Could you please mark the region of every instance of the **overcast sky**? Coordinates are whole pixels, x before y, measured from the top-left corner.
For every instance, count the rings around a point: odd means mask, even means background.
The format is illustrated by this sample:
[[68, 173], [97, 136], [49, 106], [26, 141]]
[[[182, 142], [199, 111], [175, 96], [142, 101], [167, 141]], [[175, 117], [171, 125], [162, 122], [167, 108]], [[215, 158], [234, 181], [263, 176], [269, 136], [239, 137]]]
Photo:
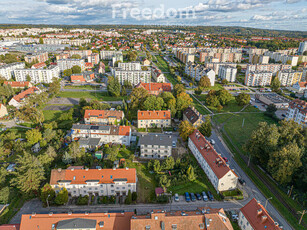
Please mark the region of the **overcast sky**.
[[152, 24], [165, 25], [169, 24], [174, 25], [198, 25], [213, 26], [217, 25], [226, 26], [242, 26], [269, 29], [296, 30], [307, 31], [307, 0], [235, 0], [231, 1], [221, 0], [206, 0], [202, 1], [196, 0], [13, 0], [0, 0], [0, 23], [61, 24]]

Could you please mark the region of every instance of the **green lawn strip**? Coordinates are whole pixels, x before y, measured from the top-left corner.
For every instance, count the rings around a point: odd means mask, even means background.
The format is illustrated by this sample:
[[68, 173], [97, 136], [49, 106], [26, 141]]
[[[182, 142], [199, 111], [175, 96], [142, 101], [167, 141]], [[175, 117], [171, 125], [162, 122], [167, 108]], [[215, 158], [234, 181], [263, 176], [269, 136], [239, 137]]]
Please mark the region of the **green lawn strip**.
[[228, 146], [234, 154], [234, 158], [236, 161], [249, 177], [257, 186], [264, 195], [266, 198], [273, 197], [270, 201], [273, 205], [281, 214], [288, 222], [293, 227], [296, 229], [302, 230], [305, 228], [300, 225], [298, 225], [298, 222], [296, 218], [289, 212], [287, 208], [283, 205], [276, 199], [274, 199], [274, 195], [262, 182], [252, 171], [250, 168], [249, 169], [240, 155], [227, 137], [223, 132], [222, 134], [223, 138]]
[[[161, 57], [157, 55], [155, 56], [157, 60], [157, 62], [156, 63], [159, 69], [163, 72], [170, 72], [169, 68], [165, 60]], [[174, 85], [176, 85], [178, 82], [176, 78], [175, 80], [175, 77], [169, 73], [164, 73], [165, 77]]]
[[208, 110], [203, 107], [203, 105], [201, 105], [192, 95], [193, 103], [194, 101], [194, 106], [197, 110], [197, 111], [203, 115], [207, 115], [210, 114]]
[[101, 88], [99, 87], [101, 86], [87, 85], [80, 85], [76, 86], [72, 85], [71, 85], [64, 86], [64, 89], [88, 89], [93, 90]]
[[113, 97], [106, 94], [108, 93], [104, 92], [82, 92], [84, 91], [79, 92], [75, 92], [61, 91], [58, 96], [60, 97], [73, 98], [89, 98], [98, 100], [111, 101], [121, 101], [127, 97]]
[[43, 110], [44, 117], [46, 122], [55, 121], [64, 113], [68, 111], [54, 110]]

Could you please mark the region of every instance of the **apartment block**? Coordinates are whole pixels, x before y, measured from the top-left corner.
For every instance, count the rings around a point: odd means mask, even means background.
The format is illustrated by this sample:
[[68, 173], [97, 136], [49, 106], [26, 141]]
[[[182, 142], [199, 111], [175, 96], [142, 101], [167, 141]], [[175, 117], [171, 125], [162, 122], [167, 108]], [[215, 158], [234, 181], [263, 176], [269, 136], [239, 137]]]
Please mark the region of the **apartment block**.
[[268, 64], [269, 62], [270, 57], [265, 55], [250, 54], [249, 59], [250, 64]]
[[2, 65], [0, 67], [0, 76], [4, 77], [7, 80], [9, 80], [13, 77], [11, 76], [15, 73], [13, 71], [16, 69], [21, 69], [25, 68], [25, 63], [23, 62], [17, 62], [15, 63], [8, 64]]
[[171, 156], [172, 152], [172, 136], [165, 135], [161, 135], [147, 134], [148, 135], [144, 135], [140, 136], [139, 142], [140, 146], [140, 157], [144, 158], [157, 159], [161, 159], [166, 158]]
[[211, 86], [214, 86], [215, 84], [215, 73], [212, 69], [208, 68], [205, 67], [205, 66], [197, 64], [190, 62], [188, 62], [185, 67], [185, 73], [191, 77], [198, 81], [204, 76], [208, 77], [210, 80]]
[[77, 140], [81, 138], [100, 138], [98, 145], [113, 143], [118, 144], [129, 146], [130, 145], [131, 137], [131, 127], [129, 126], [119, 126], [111, 125], [91, 124], [74, 124], [72, 127], [71, 132], [71, 136], [73, 140]]
[[123, 195], [127, 195], [129, 190], [132, 192], [136, 192], [136, 185], [137, 181], [136, 170], [135, 168], [130, 168], [98, 169], [81, 169], [72, 167], [71, 169], [53, 169], [51, 172], [50, 184], [53, 189], [58, 193], [62, 188], [66, 188], [70, 196], [79, 196], [91, 195], [108, 196], [115, 195], [119, 196]]
[[83, 59], [61, 59], [57, 61], [57, 65], [58, 65], [61, 72], [62, 72], [67, 69], [71, 69], [74, 66], [79, 66], [81, 67], [81, 71], [84, 71], [85, 69], [85, 63]]
[[284, 228], [280, 227], [278, 223], [274, 221], [267, 211], [263, 205], [254, 198], [252, 200], [243, 207], [241, 208], [239, 213], [238, 224], [241, 229], [248, 230], [266, 229], [273, 230], [280, 230]]
[[130, 62], [126, 63], [118, 63], [118, 68], [123, 69], [121, 70], [125, 70], [134, 71], [141, 70], [141, 66], [140, 62]]
[[147, 90], [149, 94], [153, 95], [157, 95], [156, 96], [164, 92], [171, 92], [172, 88], [172, 87], [171, 83], [146, 83], [140, 82], [139, 84], [134, 87], [137, 88], [143, 88]]
[[203, 116], [193, 107], [188, 107], [183, 113], [183, 120], [186, 121], [186, 120], [190, 122], [195, 128], [199, 127], [203, 122]]
[[48, 59], [48, 52], [36, 52], [38, 53], [33, 53], [25, 55], [25, 57], [24, 57], [26, 62], [30, 63], [35, 61], [40, 63], [42, 62], [46, 62]]
[[94, 63], [92, 64], [97, 65], [98, 64], [100, 60], [99, 55], [98, 53], [93, 53], [87, 57], [89, 63]]
[[27, 76], [29, 76], [31, 80], [30, 81], [30, 82], [35, 84], [40, 83], [51, 83], [54, 77], [55, 78], [59, 78], [60, 72], [60, 71], [59, 67], [55, 65], [52, 65], [47, 68], [31, 69], [16, 69], [14, 70], [14, 74], [16, 81], [28, 81]]
[[211, 62], [212, 59], [214, 59], [218, 62], [241, 62], [242, 57], [242, 53], [225, 53], [207, 52], [201, 52], [199, 61], [202, 62]]
[[282, 71], [278, 71], [277, 76], [281, 84], [281, 86], [293, 86], [295, 84], [300, 82], [303, 74], [303, 72], [296, 71], [292, 70], [280, 70]]
[[307, 52], [307, 41], [303, 41], [305, 42], [301, 42], [299, 46], [298, 53], [299, 55], [303, 55], [306, 50]]
[[141, 111], [139, 110], [137, 115], [138, 123], [138, 128], [146, 128], [159, 127], [157, 128], [166, 127], [171, 127], [171, 114], [170, 110], [148, 111]]
[[219, 75], [219, 71], [220, 67], [225, 65], [233, 67], [236, 67], [237, 65], [236, 63], [232, 63], [220, 62], [207, 62], [209, 63], [205, 63], [204, 65], [207, 69], [208, 68], [212, 69], [215, 73], [217, 75]]
[[184, 48], [176, 50], [176, 58], [178, 58], [181, 62], [185, 63], [190, 62], [194, 62], [195, 58], [195, 54], [196, 50], [193, 48]]
[[217, 153], [213, 147], [197, 129], [189, 136], [188, 144], [189, 148], [197, 160], [199, 164], [211, 182], [218, 193], [223, 191], [232, 190], [237, 187], [238, 176], [236, 174], [229, 166], [221, 156], [221, 155]]
[[291, 65], [277, 64], [258, 64], [254, 65], [247, 65], [246, 72], [253, 71], [259, 71], [268, 72], [272, 72], [273, 76], [275, 76], [276, 75], [278, 71], [283, 70], [290, 70], [292, 69]]
[[16, 95], [10, 100], [8, 104], [17, 108], [18, 109], [22, 106], [27, 102], [27, 98], [35, 93], [37, 94], [41, 93], [41, 90], [39, 88], [35, 87], [31, 87], [23, 91]]
[[123, 55], [121, 54], [115, 54], [112, 58], [112, 66], [115, 67], [115, 63], [118, 62], [123, 62]]
[[123, 111], [113, 110], [85, 110], [84, 118], [84, 122], [87, 124], [98, 124], [113, 125], [119, 123], [124, 119], [124, 115]]
[[273, 75], [272, 72], [265, 72], [254, 71], [250, 72], [246, 72], [244, 84], [247, 86], [267, 86], [271, 84], [272, 79]]
[[286, 115], [286, 119], [288, 120], [292, 120], [301, 125], [306, 127], [307, 121], [307, 102], [303, 101], [299, 99], [295, 99], [289, 103], [289, 106]]
[[122, 51], [113, 51], [103, 50], [100, 52], [100, 56], [102, 60], [112, 60], [113, 57], [117, 55], [122, 55]]
[[264, 55], [269, 56], [271, 60], [274, 60], [276, 62], [281, 62], [283, 64], [290, 64], [292, 66], [296, 66], [298, 62], [298, 56], [288, 55], [285, 54], [281, 52], [276, 52], [268, 51], [264, 53]]
[[225, 79], [229, 82], [234, 82], [236, 81], [237, 69], [238, 68], [226, 65], [221, 65], [219, 69], [219, 72], [218, 77], [222, 79], [222, 80]]
[[166, 82], [166, 79], [164, 75], [161, 70], [154, 66], [153, 65], [151, 72], [152, 76], [155, 81], [155, 82], [162, 83]]

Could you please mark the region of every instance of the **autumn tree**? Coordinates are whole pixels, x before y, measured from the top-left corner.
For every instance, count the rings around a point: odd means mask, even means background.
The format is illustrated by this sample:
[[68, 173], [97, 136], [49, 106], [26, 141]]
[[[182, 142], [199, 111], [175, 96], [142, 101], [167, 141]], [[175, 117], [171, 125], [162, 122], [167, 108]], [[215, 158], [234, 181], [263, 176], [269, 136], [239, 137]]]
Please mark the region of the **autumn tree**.
[[201, 133], [203, 135], [206, 137], [210, 137], [212, 133], [212, 129], [211, 120], [209, 116], [206, 116], [205, 122], [202, 123], [198, 128], [198, 129]]
[[243, 106], [249, 104], [249, 103], [251, 99], [250, 95], [245, 93], [240, 93], [240, 94], [235, 97], [237, 98], [235, 98], [237, 103], [239, 104], [237, 105]]
[[161, 110], [163, 108], [164, 102], [162, 98], [161, 97], [157, 97], [153, 95], [148, 96], [144, 102], [143, 106], [144, 110]]
[[41, 132], [37, 129], [30, 129], [32, 130], [28, 130], [26, 133], [26, 138], [27, 140], [29, 145], [33, 145], [42, 140], [43, 139], [42, 136]]
[[209, 78], [207, 76], [203, 76], [203, 78], [202, 76], [198, 84], [199, 86], [200, 87], [205, 88], [209, 88], [211, 87], [211, 83]]
[[54, 199], [55, 195], [56, 195], [54, 190], [53, 189], [50, 184], [46, 183], [41, 189], [41, 192], [40, 197], [41, 201], [45, 204], [47, 203], [47, 198], [49, 203], [50, 204]]
[[68, 192], [66, 188], [63, 188], [57, 195], [55, 199], [56, 200], [54, 200], [57, 205], [63, 205], [67, 203], [68, 201]]
[[179, 133], [181, 138], [185, 141], [187, 140], [190, 135], [191, 134], [192, 134], [195, 129], [189, 121], [182, 121], [179, 126]]

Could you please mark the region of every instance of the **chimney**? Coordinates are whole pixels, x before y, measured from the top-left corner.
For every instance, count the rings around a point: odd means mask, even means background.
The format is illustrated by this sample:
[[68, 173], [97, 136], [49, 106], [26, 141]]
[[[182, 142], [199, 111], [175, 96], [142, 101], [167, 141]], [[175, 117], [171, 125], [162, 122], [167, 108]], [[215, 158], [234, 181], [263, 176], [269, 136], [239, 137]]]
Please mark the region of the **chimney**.
[[267, 216], [265, 215], [264, 214], [261, 218], [262, 223], [263, 223], [267, 220]]
[[32, 212], [32, 216], [36, 216], [36, 212]]
[[126, 170], [129, 170], [128, 166], [127, 168], [126, 166]]
[[257, 215], [261, 215], [262, 213], [262, 209], [261, 208], [257, 210]]
[[71, 168], [71, 171], [74, 171], [74, 168]]
[[50, 211], [49, 216], [52, 216], [53, 214], [53, 212], [51, 212]]
[[88, 171], [90, 169], [86, 168], [85, 171]]

